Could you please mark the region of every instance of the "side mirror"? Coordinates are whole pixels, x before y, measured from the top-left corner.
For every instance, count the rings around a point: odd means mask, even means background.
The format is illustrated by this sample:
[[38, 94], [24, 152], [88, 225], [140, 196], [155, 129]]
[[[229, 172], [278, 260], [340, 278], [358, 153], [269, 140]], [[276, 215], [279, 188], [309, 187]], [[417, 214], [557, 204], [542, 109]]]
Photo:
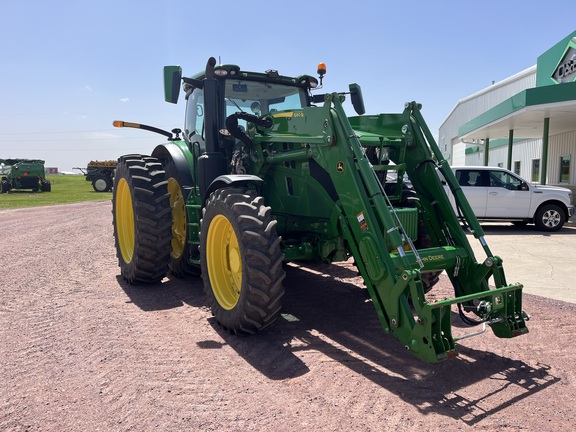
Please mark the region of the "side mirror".
[[523, 182], [522, 182], [518, 188], [520, 190], [524, 191], [528, 191], [529, 189], [529, 187], [527, 183]]
[[312, 103], [323, 103], [325, 100], [326, 94], [316, 94], [312, 96]]
[[365, 114], [365, 110], [363, 98], [361, 88], [358, 84], [354, 83], [349, 85], [349, 88], [351, 97], [351, 101], [354, 108], [357, 114], [361, 115]]
[[165, 101], [176, 104], [178, 100], [181, 87], [182, 72], [182, 68], [179, 66], [165, 66], [163, 72], [164, 70], [164, 87]]

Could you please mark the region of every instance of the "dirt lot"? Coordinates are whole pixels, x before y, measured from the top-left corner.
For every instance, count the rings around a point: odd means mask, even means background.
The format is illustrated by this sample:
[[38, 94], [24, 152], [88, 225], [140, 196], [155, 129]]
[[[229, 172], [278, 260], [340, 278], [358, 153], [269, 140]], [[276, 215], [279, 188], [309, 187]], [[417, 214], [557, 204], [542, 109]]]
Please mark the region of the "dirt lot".
[[[76, 205], [0, 211], [2, 250], [0, 281], [0, 431], [288, 431], [301, 430], [334, 431], [419, 430], [550, 431], [573, 430], [576, 347], [571, 337], [576, 333], [576, 305], [525, 294], [525, 309], [531, 313], [530, 334], [513, 340], [496, 339], [491, 332], [460, 342], [458, 358], [431, 366], [410, 356], [393, 337], [383, 332], [358, 277], [350, 265], [305, 267], [289, 267], [285, 284], [284, 316], [264, 333], [253, 337], [230, 336], [219, 328], [204, 305], [201, 284], [197, 279], [165, 279], [161, 285], [145, 287], [128, 286], [119, 277], [113, 244], [110, 202], [95, 202]], [[439, 297], [450, 296], [446, 279], [434, 290]], [[455, 333], [471, 331], [456, 324]]]

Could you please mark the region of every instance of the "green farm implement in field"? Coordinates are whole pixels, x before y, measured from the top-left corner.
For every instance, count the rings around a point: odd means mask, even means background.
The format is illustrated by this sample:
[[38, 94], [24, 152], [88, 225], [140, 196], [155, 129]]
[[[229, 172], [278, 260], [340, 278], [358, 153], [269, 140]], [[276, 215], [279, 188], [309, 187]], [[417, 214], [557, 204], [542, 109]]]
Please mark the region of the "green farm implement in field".
[[45, 174], [44, 160], [20, 159], [0, 159], [0, 161], [7, 173], [2, 175], [0, 182], [0, 193], [6, 193], [15, 190], [26, 190], [46, 192], [51, 192], [51, 185], [50, 181], [46, 179]]

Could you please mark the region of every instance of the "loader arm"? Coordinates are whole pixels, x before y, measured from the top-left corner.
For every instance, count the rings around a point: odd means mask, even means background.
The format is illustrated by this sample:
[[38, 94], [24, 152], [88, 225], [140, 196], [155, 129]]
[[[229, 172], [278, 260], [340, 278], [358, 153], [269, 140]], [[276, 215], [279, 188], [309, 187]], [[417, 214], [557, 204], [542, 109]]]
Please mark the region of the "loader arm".
[[[332, 200], [339, 233], [353, 257], [364, 280], [384, 330], [392, 333], [417, 357], [430, 362], [436, 362], [457, 354], [451, 327], [452, 308], [459, 304], [462, 309], [476, 314], [478, 323], [489, 324], [498, 337], [511, 337], [527, 332], [521, 307], [521, 285], [506, 285], [501, 259], [493, 256], [485, 243], [481, 229], [431, 136], [415, 103], [408, 104], [401, 115], [396, 114], [347, 118], [338, 94], [327, 95], [324, 106], [275, 114], [273, 127], [254, 139], [264, 151], [258, 157], [263, 161], [260, 172], [266, 184], [280, 184], [286, 180], [281, 176], [266, 178], [274, 165], [281, 172], [283, 164], [303, 159], [310, 168], [311, 175]], [[375, 173], [377, 168], [366, 157], [366, 145], [389, 146], [387, 151], [396, 168], [407, 173], [419, 198], [419, 209], [395, 209]], [[422, 272], [446, 270], [455, 289], [454, 298], [435, 303], [426, 302], [421, 276]], [[468, 225], [483, 244], [488, 258], [478, 263], [435, 169], [444, 173], [457, 197]], [[421, 217], [434, 243], [433, 247], [416, 250], [410, 239], [410, 220]], [[273, 150], [275, 143], [294, 143], [295, 149], [282, 152]], [[295, 258], [309, 258], [308, 256], [294, 257], [290, 250], [285, 250], [285, 256]], [[490, 289], [488, 281], [493, 276], [496, 289]]]
[[[405, 147], [391, 154], [406, 154], [403, 159], [395, 162], [404, 166], [411, 182], [419, 197], [424, 221], [437, 246], [424, 250], [403, 252], [401, 247], [378, 264], [387, 267], [389, 277], [375, 278], [366, 270], [362, 272], [385, 330], [390, 331], [415, 355], [429, 361], [441, 360], [456, 353], [451, 328], [451, 310], [453, 305], [474, 310], [482, 322], [490, 325], [497, 337], [513, 337], [527, 332], [521, 298], [522, 284], [507, 285], [501, 259], [492, 255], [484, 238], [483, 232], [459, 186], [436, 144], [421, 115], [418, 104], [408, 103], [402, 115], [393, 119], [402, 134]], [[442, 302], [430, 303], [425, 300], [420, 281], [420, 272], [432, 268], [446, 270], [455, 290], [455, 297]], [[487, 258], [478, 263], [436, 171], [437, 167], [442, 172], [455, 196], [463, 217], [473, 234], [482, 244]], [[342, 125], [358, 160], [358, 170], [367, 185], [374, 172], [363, 163], [360, 143], [345, 120]], [[381, 194], [376, 193], [372, 198], [378, 215], [394, 209], [387, 205]], [[394, 232], [397, 227], [387, 218], [381, 218], [385, 233]], [[373, 123], [386, 123], [385, 117], [374, 121], [364, 120], [364, 124], [377, 133], [379, 128]], [[344, 113], [339, 101], [334, 101], [334, 109], [338, 114], [337, 118], [342, 119]], [[369, 259], [359, 250], [364, 266], [373, 266]], [[496, 287], [490, 290], [488, 281], [492, 276]]]

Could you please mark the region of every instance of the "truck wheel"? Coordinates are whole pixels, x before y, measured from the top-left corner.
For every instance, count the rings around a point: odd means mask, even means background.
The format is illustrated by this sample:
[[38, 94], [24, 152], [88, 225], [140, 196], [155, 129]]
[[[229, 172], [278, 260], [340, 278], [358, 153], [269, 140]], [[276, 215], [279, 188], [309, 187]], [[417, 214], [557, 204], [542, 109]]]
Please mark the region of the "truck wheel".
[[115, 243], [121, 273], [128, 283], [152, 283], [160, 281], [167, 274], [171, 245], [171, 212], [167, 187], [162, 166], [157, 159], [138, 155], [128, 155], [120, 158], [117, 167], [112, 204]]
[[96, 192], [109, 192], [112, 188], [112, 181], [109, 177], [103, 176], [97, 176], [92, 180], [92, 184], [93, 188]]
[[537, 228], [542, 231], [546, 231], [550, 232], [557, 231], [564, 225], [565, 221], [565, 215], [562, 209], [558, 206], [554, 204], [549, 204], [543, 206], [537, 210], [534, 221]]
[[9, 189], [8, 186], [8, 182], [6, 180], [2, 180], [0, 183], [0, 193], [7, 193]]
[[200, 247], [202, 273], [205, 294], [212, 312], [220, 324], [234, 334], [252, 334], [266, 327], [276, 320], [281, 308], [281, 298], [284, 293], [282, 281], [286, 275], [282, 266], [284, 257], [280, 248], [281, 239], [276, 232], [276, 221], [271, 218], [271, 208], [264, 205], [263, 198], [256, 195], [254, 191], [238, 188], [226, 188], [215, 191], [211, 194], [203, 211], [203, 219], [201, 220]]
[[41, 188], [43, 192], [50, 192], [51, 190], [51, 182], [48, 180], [46, 180], [42, 182], [42, 188]]

